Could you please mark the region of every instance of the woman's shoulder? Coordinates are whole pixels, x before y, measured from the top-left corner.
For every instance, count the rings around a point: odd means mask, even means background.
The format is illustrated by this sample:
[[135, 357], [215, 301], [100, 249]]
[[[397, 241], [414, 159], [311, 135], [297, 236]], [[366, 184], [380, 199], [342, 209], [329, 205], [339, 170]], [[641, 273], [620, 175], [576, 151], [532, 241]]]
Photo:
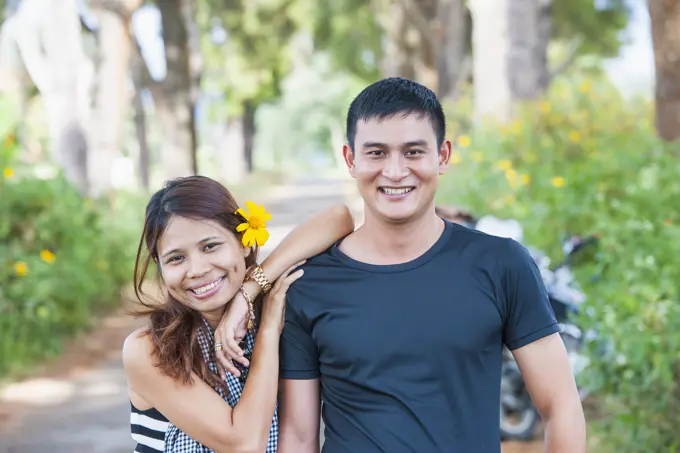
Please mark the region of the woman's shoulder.
[[147, 328], [139, 328], [130, 334], [124, 341], [122, 351], [122, 359], [125, 371], [129, 378], [137, 372], [142, 371], [148, 367], [153, 368], [152, 360], [153, 354], [153, 345]]

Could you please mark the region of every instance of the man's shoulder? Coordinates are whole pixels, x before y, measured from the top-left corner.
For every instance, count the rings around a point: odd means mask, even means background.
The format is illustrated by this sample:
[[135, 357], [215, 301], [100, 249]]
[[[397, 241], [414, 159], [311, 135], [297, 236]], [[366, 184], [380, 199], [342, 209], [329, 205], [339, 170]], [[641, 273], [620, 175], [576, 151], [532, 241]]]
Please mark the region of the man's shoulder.
[[521, 259], [527, 252], [523, 245], [511, 238], [497, 236], [454, 223], [449, 223], [452, 229], [452, 233], [444, 249], [446, 251], [456, 250], [473, 260], [487, 260], [491, 263], [497, 264], [501, 263], [506, 264], [514, 262], [518, 259]]

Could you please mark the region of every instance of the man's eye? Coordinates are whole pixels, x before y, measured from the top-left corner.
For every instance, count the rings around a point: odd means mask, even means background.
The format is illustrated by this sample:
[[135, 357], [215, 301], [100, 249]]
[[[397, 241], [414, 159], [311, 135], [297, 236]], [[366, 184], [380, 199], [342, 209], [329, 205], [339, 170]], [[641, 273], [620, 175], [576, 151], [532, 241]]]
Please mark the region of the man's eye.
[[424, 151], [419, 149], [411, 149], [413, 150], [409, 150], [405, 153], [409, 156], [413, 156], [420, 155], [424, 153]]

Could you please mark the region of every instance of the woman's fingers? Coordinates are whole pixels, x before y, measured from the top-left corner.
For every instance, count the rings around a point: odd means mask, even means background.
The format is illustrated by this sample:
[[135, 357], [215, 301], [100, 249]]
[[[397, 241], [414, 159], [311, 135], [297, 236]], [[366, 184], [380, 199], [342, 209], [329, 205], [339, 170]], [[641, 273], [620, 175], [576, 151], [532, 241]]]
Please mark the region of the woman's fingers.
[[224, 380], [225, 377], [224, 372], [225, 370], [230, 373], [237, 377], [240, 377], [240, 372], [226, 355], [223, 350], [215, 351], [217, 360], [217, 364], [220, 375]]

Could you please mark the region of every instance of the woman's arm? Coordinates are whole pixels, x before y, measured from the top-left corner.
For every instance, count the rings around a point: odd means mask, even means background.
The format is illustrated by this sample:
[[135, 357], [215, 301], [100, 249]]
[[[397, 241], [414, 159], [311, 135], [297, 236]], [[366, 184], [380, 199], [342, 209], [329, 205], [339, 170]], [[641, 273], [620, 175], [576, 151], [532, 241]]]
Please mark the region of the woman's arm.
[[[151, 341], [148, 335], [133, 334], [126, 340], [123, 350], [123, 361], [129, 387], [190, 437], [217, 452], [230, 452], [265, 451], [267, 439], [262, 437], [255, 420], [250, 423], [243, 418], [235, 417], [235, 412], [226, 401], [197, 375], [192, 373], [193, 383], [183, 383], [164, 374], [154, 364]], [[253, 357], [253, 371], [246, 386], [258, 386], [257, 377], [267, 379], [270, 370], [275, 377], [278, 360], [278, 340], [275, 335], [259, 335]], [[265, 411], [270, 423], [274, 413], [275, 394], [271, 404], [264, 405], [258, 402], [260, 413]], [[270, 380], [272, 382], [260, 382], [259, 386], [264, 388], [277, 387], [277, 382]], [[247, 399], [242, 399], [237, 406], [249, 406]]]
[[261, 266], [269, 281], [273, 283], [285, 269], [297, 262], [310, 258], [322, 252], [343, 237], [351, 233], [354, 229], [354, 220], [346, 205], [336, 205], [316, 213], [304, 223], [298, 226], [288, 234], [264, 261]]
[[250, 372], [239, 401], [233, 409], [218, 394], [196, 375], [192, 373], [193, 383], [184, 383], [163, 374], [155, 364], [150, 336], [134, 333], [126, 339], [123, 349], [123, 362], [130, 389], [158, 410], [169, 420], [193, 439], [219, 453], [260, 453], [265, 451], [277, 401], [278, 383], [279, 343], [284, 321], [285, 295], [290, 285], [303, 275], [301, 270], [291, 274], [292, 267], [285, 271], [265, 299], [260, 326], [255, 344]]
[[[277, 280], [283, 271], [293, 264], [321, 253], [340, 239], [354, 231], [354, 220], [346, 205], [336, 205], [316, 213], [305, 222], [290, 232], [263, 262], [261, 267], [265, 275], [270, 282]], [[230, 303], [229, 307], [215, 332], [215, 341], [222, 344], [224, 349], [217, 354], [221, 374], [226, 370], [236, 376], [241, 374], [233, 364], [231, 360], [237, 360], [247, 367], [249, 362], [244, 358], [238, 344], [245, 335], [248, 311], [247, 304], [245, 300], [239, 292]], [[245, 288], [254, 298], [261, 292], [261, 288], [255, 281], [247, 280], [244, 284]]]

